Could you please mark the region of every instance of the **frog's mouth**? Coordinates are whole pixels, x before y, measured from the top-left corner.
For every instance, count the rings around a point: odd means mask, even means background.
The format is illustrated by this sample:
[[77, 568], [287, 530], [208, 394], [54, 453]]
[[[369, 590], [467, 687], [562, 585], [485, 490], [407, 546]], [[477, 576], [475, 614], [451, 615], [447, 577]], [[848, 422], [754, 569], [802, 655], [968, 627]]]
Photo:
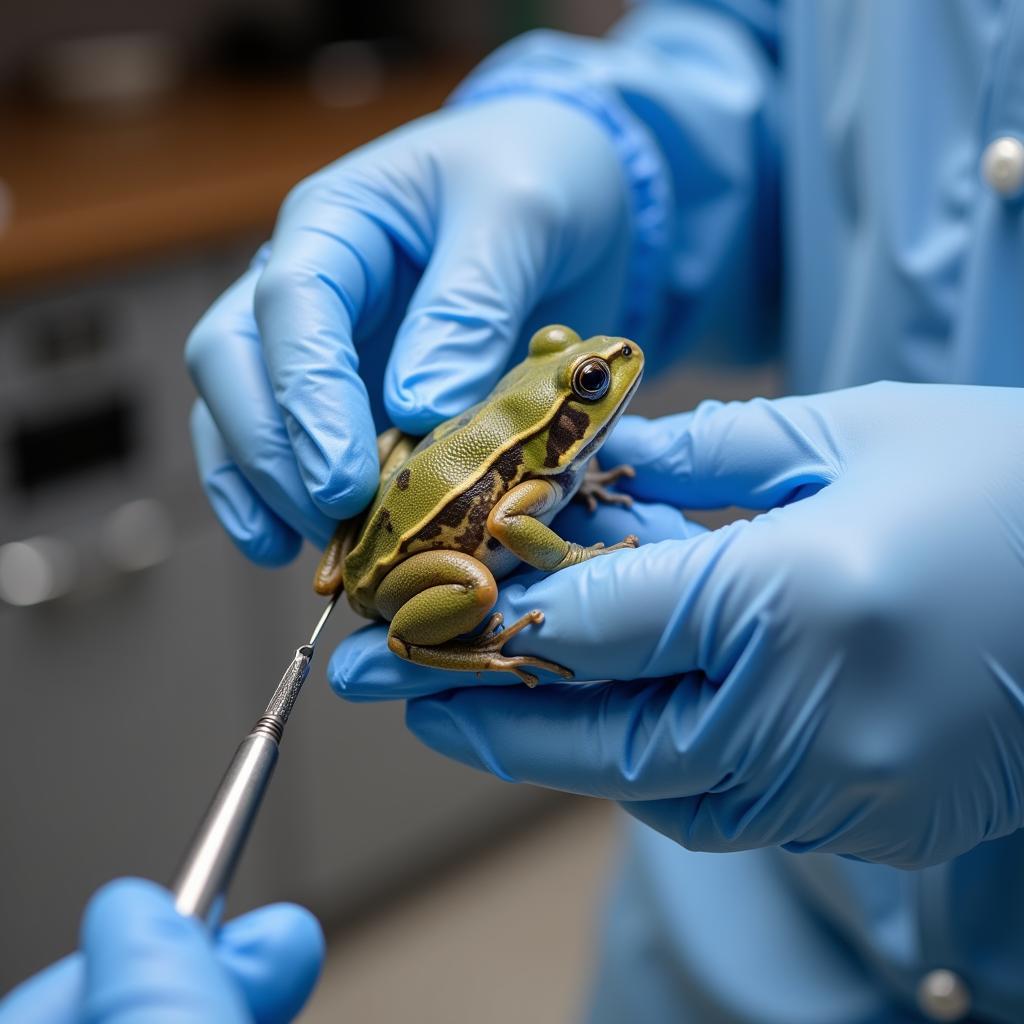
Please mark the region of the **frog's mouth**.
[[581, 465], [598, 451], [634, 396], [643, 378], [643, 368], [636, 378], [620, 402], [612, 417], [604, 424], [578, 453], [573, 460], [573, 466]]

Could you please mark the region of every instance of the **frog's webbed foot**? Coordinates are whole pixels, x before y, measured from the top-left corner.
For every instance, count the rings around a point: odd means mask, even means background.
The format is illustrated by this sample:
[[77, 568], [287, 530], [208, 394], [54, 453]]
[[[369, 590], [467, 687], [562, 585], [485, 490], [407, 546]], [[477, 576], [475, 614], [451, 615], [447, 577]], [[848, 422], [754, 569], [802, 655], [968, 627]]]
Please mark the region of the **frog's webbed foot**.
[[499, 612], [494, 614], [488, 622], [483, 633], [472, 637], [458, 638], [452, 642], [468, 654], [481, 656], [487, 660], [484, 669], [513, 672], [528, 686], [532, 688], [538, 684], [538, 676], [526, 670], [526, 666], [545, 670], [566, 679], [574, 677], [572, 671], [556, 663], [530, 655], [508, 656], [502, 653], [504, 645], [513, 637], [531, 624], [540, 624], [544, 617], [541, 611], [536, 609], [527, 613], [506, 629], [502, 629], [503, 614]]
[[635, 477], [635, 469], [626, 463], [607, 470], [601, 470], [595, 459], [589, 465], [575, 498], [586, 503], [588, 510], [592, 513], [596, 511], [599, 503], [618, 505], [628, 508], [632, 506], [633, 500], [631, 496], [610, 490], [608, 486], [623, 478], [631, 479]]
[[633, 534], [629, 534], [620, 542], [606, 546], [602, 541], [585, 547], [571, 541], [567, 546], [565, 553], [558, 565], [553, 568], [558, 570], [579, 564], [595, 557], [621, 550], [639, 547], [639, 538]]
[[548, 660], [528, 655], [505, 655], [502, 648], [509, 640], [531, 624], [540, 624], [543, 620], [543, 613], [537, 609], [527, 613], [506, 629], [501, 628], [503, 617], [501, 613], [493, 614], [481, 634], [471, 636], [459, 637], [441, 644], [430, 646], [408, 644], [395, 635], [389, 636], [389, 647], [396, 654], [414, 663], [454, 670], [466, 670], [478, 673], [485, 671], [506, 671], [514, 673], [529, 687], [537, 686], [538, 678], [529, 668], [541, 669], [570, 680], [574, 675], [569, 669]]

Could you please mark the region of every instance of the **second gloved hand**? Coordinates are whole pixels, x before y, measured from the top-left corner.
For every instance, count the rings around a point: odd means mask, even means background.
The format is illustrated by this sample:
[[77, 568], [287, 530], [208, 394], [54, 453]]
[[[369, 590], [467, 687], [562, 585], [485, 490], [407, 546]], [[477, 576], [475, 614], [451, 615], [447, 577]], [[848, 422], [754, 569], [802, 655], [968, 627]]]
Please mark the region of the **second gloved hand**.
[[689, 848], [726, 851], [778, 845], [793, 851], [823, 850], [908, 868], [937, 863], [1024, 825], [1024, 395], [1017, 389], [881, 384], [818, 396], [730, 404], [706, 403], [692, 413], [655, 421], [626, 418], [603, 450], [609, 464], [631, 460], [639, 472], [629, 488], [638, 498], [685, 507], [744, 506], [770, 512], [699, 536], [660, 506], [638, 505], [631, 528], [649, 543], [542, 578], [506, 582], [498, 605], [509, 622], [533, 607], [545, 612], [544, 625], [515, 638], [508, 646], [569, 665], [580, 680], [620, 679], [595, 685], [551, 684], [530, 692], [500, 674], [467, 688], [461, 677], [407, 665], [389, 655], [379, 626], [344, 642], [330, 666], [336, 688], [353, 698], [424, 695], [409, 704], [407, 724], [426, 744], [500, 777], [619, 800], [631, 813]]
[[227, 923], [213, 939], [198, 921], [179, 915], [169, 892], [156, 884], [138, 879], [121, 879], [104, 886], [91, 900], [83, 918], [80, 952], [67, 957], [25, 982], [0, 1003], [0, 1024], [285, 1024], [297, 1016], [316, 982], [323, 956], [323, 936], [312, 914], [292, 904], [263, 907]]

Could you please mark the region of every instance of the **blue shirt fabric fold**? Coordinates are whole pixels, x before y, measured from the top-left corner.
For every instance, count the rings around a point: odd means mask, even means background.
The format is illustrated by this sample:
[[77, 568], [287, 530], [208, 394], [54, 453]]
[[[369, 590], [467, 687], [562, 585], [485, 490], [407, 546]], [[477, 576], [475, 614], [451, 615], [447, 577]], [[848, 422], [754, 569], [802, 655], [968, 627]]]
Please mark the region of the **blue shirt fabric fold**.
[[[795, 0], [777, 5], [761, 0], [639, 5], [602, 41], [545, 32], [529, 35], [496, 52], [466, 84], [467, 95], [496, 85], [605, 98], [632, 118], [658, 156], [647, 160], [641, 240], [648, 292], [640, 341], [663, 362], [697, 350], [738, 361], [780, 352], [791, 391], [809, 393], [886, 379], [1024, 386], [1024, 200], [1001, 191], [981, 170], [985, 151], [1000, 137], [1024, 141], [1024, 2], [1017, 0]], [[955, 970], [970, 992], [971, 1019], [999, 1024], [1024, 1021], [1024, 834], [989, 842], [951, 862], [913, 873], [824, 855], [770, 851], [725, 855], [694, 854], [632, 822], [608, 908], [600, 964], [589, 1012], [594, 1024], [700, 1021], [704, 1024], [897, 1024], [930, 1019], [915, 1008], [919, 987], [929, 971]]]

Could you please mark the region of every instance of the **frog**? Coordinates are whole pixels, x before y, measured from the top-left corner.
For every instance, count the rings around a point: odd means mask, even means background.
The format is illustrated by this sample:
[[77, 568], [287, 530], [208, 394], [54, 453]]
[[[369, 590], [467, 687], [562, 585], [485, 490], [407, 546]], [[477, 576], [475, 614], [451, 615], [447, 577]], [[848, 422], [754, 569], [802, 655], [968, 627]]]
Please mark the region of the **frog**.
[[503, 376], [486, 399], [418, 438], [391, 428], [376, 439], [381, 469], [376, 495], [364, 514], [339, 523], [317, 566], [313, 587], [318, 594], [334, 597], [341, 589], [358, 615], [388, 623], [387, 645], [394, 654], [412, 663], [457, 671], [510, 671], [530, 687], [538, 683], [537, 669], [571, 680], [574, 673], [558, 663], [527, 654], [505, 654], [505, 643], [528, 627], [543, 623], [543, 612], [533, 609], [505, 628], [501, 612], [491, 613], [498, 596], [497, 582], [522, 563], [550, 573], [639, 544], [633, 533], [616, 543], [583, 545], [563, 539], [549, 524], [574, 497], [595, 508], [598, 501], [629, 505], [631, 498], [607, 486], [634, 473], [627, 464], [602, 471], [595, 456], [641, 383], [645, 356], [636, 341], [601, 334], [584, 340], [570, 328], [556, 323], [538, 330], [530, 339], [526, 357]]

